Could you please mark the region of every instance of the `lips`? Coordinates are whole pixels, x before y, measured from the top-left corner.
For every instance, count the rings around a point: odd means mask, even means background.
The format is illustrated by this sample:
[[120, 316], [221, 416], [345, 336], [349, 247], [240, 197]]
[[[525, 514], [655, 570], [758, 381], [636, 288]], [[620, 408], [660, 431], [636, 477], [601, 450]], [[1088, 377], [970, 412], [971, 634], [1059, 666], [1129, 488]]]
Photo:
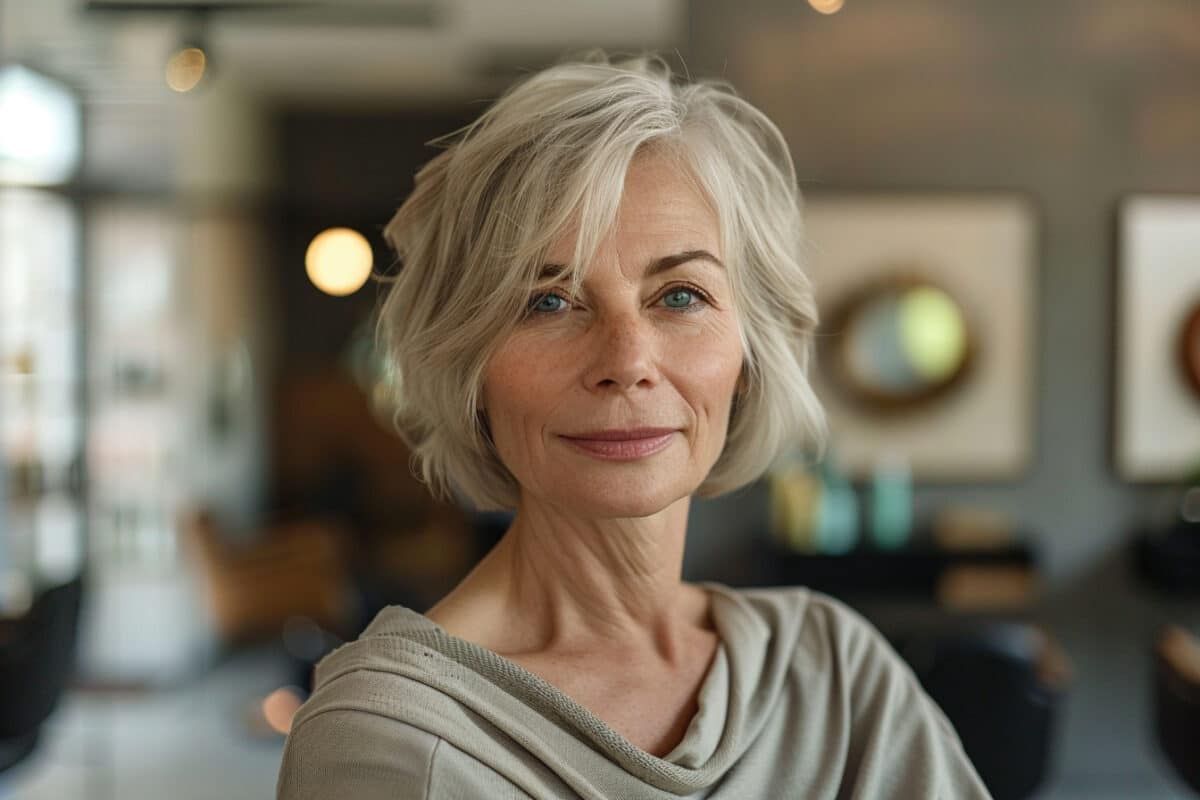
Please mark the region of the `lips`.
[[633, 429], [606, 429], [565, 435], [566, 438], [594, 441], [627, 441], [631, 440], [655, 438], [674, 432], [675, 428], [652, 428], [646, 427]]
[[672, 443], [676, 429], [666, 428], [639, 428], [635, 429], [605, 430], [591, 431], [562, 438], [574, 447], [594, 457], [606, 460], [626, 461], [644, 458], [664, 450]]

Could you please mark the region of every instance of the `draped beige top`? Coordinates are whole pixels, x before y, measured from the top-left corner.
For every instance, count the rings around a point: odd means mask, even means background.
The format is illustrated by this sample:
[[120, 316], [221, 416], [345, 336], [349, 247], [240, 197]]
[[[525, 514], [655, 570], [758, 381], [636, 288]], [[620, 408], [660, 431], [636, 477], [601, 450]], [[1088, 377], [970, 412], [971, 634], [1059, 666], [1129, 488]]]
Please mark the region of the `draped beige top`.
[[983, 800], [989, 797], [946, 717], [924, 692], [908, 667], [871, 624], [839, 600], [805, 588], [735, 590], [716, 583], [701, 583], [712, 598], [712, 618], [722, 642], [699, 692], [697, 713], [676, 749], [661, 758], [639, 749], [588, 710], [544, 680], [494, 652], [454, 636], [423, 615], [399, 605], [384, 609], [357, 640], [336, 650], [318, 665], [314, 692], [295, 717], [285, 750], [277, 788], [280, 799], [430, 800], [447, 798], [708, 798], [723, 800], [794, 798], [840, 800]]

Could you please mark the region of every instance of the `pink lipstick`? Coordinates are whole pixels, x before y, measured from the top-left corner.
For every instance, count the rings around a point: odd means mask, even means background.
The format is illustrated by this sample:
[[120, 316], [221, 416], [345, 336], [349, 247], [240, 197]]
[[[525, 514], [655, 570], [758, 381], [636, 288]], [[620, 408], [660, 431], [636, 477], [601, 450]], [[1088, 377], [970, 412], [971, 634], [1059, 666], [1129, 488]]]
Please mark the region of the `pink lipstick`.
[[640, 459], [662, 451], [669, 446], [676, 431], [672, 429], [658, 428], [644, 428], [629, 430], [613, 430], [591, 431], [562, 438], [572, 445], [594, 457], [606, 460], [626, 461]]

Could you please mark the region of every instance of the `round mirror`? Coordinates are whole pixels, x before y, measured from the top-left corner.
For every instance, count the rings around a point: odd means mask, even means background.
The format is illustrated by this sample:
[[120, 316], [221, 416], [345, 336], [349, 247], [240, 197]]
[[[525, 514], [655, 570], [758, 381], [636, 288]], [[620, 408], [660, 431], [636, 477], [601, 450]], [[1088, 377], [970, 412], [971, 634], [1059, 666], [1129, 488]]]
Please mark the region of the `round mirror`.
[[860, 402], [877, 409], [906, 409], [926, 404], [945, 393], [964, 378], [971, 363], [973, 343], [965, 313], [953, 296], [932, 281], [910, 278], [893, 278], [868, 286], [854, 293], [835, 309], [830, 322], [831, 334], [823, 338], [830, 350], [823, 360], [833, 374], [837, 384]]
[[1185, 315], [1183, 324], [1180, 330], [1178, 345], [1179, 362], [1185, 378], [1197, 397], [1200, 398], [1200, 301], [1197, 301]]

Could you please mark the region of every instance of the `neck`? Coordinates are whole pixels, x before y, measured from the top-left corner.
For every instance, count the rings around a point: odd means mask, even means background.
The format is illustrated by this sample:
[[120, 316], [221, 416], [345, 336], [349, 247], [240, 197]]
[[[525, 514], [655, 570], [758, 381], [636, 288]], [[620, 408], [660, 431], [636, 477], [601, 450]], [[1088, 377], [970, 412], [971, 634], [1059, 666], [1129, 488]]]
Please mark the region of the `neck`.
[[582, 519], [563, 509], [524, 501], [508, 531], [479, 569], [511, 620], [521, 621], [512, 632], [518, 651], [579, 652], [649, 646], [670, 660], [692, 615], [681, 579], [683, 555], [690, 498], [685, 497], [649, 517], [618, 519]]

